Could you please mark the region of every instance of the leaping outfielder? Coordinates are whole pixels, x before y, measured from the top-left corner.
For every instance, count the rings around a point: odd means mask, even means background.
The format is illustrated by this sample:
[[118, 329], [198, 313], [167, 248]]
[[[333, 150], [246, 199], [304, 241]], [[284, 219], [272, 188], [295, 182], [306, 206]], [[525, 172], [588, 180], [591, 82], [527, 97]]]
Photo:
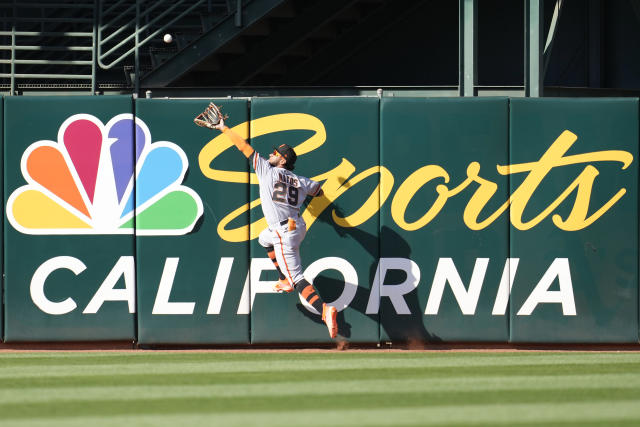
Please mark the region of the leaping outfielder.
[[262, 211], [269, 227], [259, 234], [259, 242], [266, 250], [269, 257], [275, 265], [279, 275], [279, 280], [274, 286], [274, 290], [281, 292], [290, 292], [295, 289], [302, 297], [322, 315], [322, 319], [327, 325], [331, 339], [337, 336], [337, 308], [325, 304], [312, 284], [303, 277], [299, 248], [306, 234], [307, 229], [306, 224], [299, 212], [300, 207], [308, 195], [313, 197], [323, 195], [321, 184], [308, 178], [292, 173], [297, 156], [293, 148], [286, 144], [279, 145], [266, 161], [249, 143], [225, 125], [223, 116], [213, 103], [208, 108], [194, 120], [197, 125], [222, 131], [250, 161], [258, 179]]

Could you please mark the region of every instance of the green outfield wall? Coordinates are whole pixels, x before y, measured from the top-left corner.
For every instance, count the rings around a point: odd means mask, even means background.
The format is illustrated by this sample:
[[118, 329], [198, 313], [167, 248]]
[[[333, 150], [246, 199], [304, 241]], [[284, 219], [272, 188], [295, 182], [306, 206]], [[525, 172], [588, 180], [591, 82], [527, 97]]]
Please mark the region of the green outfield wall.
[[295, 294], [277, 294], [270, 288], [278, 275], [256, 238], [266, 226], [260, 207], [257, 180], [248, 163], [224, 134], [195, 126], [192, 119], [213, 100], [230, 116], [226, 123], [265, 157], [282, 142], [297, 148], [296, 172], [322, 182], [325, 195], [306, 201], [301, 212], [309, 228], [301, 249], [306, 278], [313, 282], [324, 300], [338, 308], [339, 339], [362, 343], [389, 342], [638, 343], [638, 201], [639, 99], [575, 99], [311, 97], [232, 99], [136, 99], [126, 96], [104, 97], [5, 97], [1, 106], [4, 209], [1, 327], [4, 342], [132, 340], [143, 345], [182, 344], [322, 343], [331, 341], [319, 316]]
[[[4, 141], [8, 141], [3, 150], [5, 210], [4, 233], [4, 340], [9, 341], [45, 341], [135, 339], [135, 255], [133, 234], [122, 234], [116, 227], [103, 234], [99, 229], [108, 219], [101, 215], [102, 206], [110, 203], [110, 195], [98, 178], [101, 148], [115, 135], [125, 144], [133, 145], [132, 127], [127, 126], [126, 117], [132, 118], [132, 99], [126, 95], [105, 98], [45, 97], [8, 97], [4, 99], [4, 123], [14, 123], [3, 127]], [[118, 153], [120, 165], [133, 164], [132, 150], [122, 150]], [[119, 124], [110, 120], [120, 115], [124, 120]], [[119, 144], [116, 140], [111, 151], [116, 151]], [[44, 110], [48, 112], [43, 116], [34, 112]], [[92, 217], [97, 220], [92, 224], [88, 219]]]

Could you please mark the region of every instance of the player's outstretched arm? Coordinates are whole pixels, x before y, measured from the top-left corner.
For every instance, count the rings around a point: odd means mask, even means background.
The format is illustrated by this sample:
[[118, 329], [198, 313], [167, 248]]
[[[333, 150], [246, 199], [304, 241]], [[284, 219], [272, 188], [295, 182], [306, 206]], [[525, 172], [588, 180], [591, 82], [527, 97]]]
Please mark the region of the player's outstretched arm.
[[248, 158], [254, 153], [254, 149], [250, 146], [248, 142], [234, 132], [226, 126], [224, 121], [228, 116], [221, 114], [221, 107], [219, 107], [213, 103], [210, 103], [208, 107], [201, 113], [194, 118], [194, 122], [197, 126], [204, 127], [211, 129], [217, 129], [226, 134], [232, 141], [237, 148]]
[[254, 153], [254, 149], [250, 145], [245, 139], [241, 137], [228, 127], [224, 124], [224, 120], [222, 118], [219, 123], [214, 127], [219, 130], [229, 137], [239, 151], [240, 151], [248, 158]]

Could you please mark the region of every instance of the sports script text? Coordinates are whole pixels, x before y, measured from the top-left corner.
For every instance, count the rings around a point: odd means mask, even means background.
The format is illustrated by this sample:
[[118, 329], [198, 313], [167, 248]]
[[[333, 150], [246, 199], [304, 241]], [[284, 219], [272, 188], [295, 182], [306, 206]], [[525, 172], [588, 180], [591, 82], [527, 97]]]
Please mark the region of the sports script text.
[[[572, 155], [565, 155], [579, 137], [568, 130], [564, 130], [537, 161], [508, 165], [495, 165], [500, 176], [528, 173], [522, 182], [498, 209], [482, 218], [480, 214], [498, 190], [498, 184], [480, 176], [481, 165], [475, 161], [469, 163], [464, 180], [456, 186], [450, 185], [450, 176], [444, 168], [438, 165], [426, 165], [411, 173], [397, 188], [391, 200], [391, 214], [394, 221], [401, 229], [412, 231], [423, 228], [437, 216], [448, 200], [474, 184], [476, 188], [465, 207], [463, 214], [464, 223], [470, 230], [481, 230], [489, 226], [509, 208], [510, 222], [518, 230], [529, 230], [553, 213], [571, 194], [575, 195], [570, 213], [564, 219], [557, 213], [552, 215], [553, 224], [561, 230], [576, 231], [588, 227], [610, 210], [626, 193], [626, 188], [620, 188], [603, 204], [589, 214], [593, 185], [600, 171], [593, 165], [600, 162], [618, 162], [624, 171], [633, 161], [633, 154], [622, 150], [605, 150]], [[390, 196], [394, 186], [394, 176], [385, 166], [376, 165], [354, 175], [356, 167], [345, 157], [335, 168], [311, 178], [323, 183], [324, 196], [312, 199], [302, 216], [310, 228], [317, 217], [337, 199], [366, 178], [379, 175], [379, 184], [360, 208], [349, 215], [339, 216], [334, 209], [331, 216], [336, 224], [343, 227], [357, 227], [375, 215]], [[310, 130], [316, 133], [295, 147], [298, 156], [312, 152], [326, 141], [326, 131], [322, 122], [310, 114], [288, 113], [268, 116], [250, 121], [252, 137], [288, 130]], [[531, 219], [524, 219], [523, 215], [529, 201], [551, 170], [570, 165], [584, 165], [583, 169], [555, 200]], [[254, 173], [216, 169], [212, 166], [216, 158], [234, 144], [223, 133], [206, 144], [199, 154], [199, 165], [203, 174], [214, 181], [258, 184]], [[232, 243], [255, 239], [266, 226], [265, 218], [236, 228], [228, 228], [231, 222], [261, 203], [256, 199], [233, 210], [220, 221], [217, 231], [221, 238]], [[420, 218], [412, 222], [406, 220], [405, 212], [412, 199], [421, 188], [431, 182], [436, 183], [437, 197]], [[245, 121], [232, 129], [246, 139], [249, 133], [249, 123]]]

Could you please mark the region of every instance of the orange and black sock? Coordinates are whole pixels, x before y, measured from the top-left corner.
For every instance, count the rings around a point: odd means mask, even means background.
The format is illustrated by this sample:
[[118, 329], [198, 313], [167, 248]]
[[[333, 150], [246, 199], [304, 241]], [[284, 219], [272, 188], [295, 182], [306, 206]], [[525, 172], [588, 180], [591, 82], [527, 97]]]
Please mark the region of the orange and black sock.
[[323, 310], [323, 301], [316, 291], [312, 284], [305, 279], [303, 279], [296, 283], [295, 288], [306, 301], [312, 306], [321, 314]]
[[284, 280], [286, 279], [286, 276], [284, 275], [279, 267], [278, 263], [276, 259], [274, 247], [270, 245], [270, 247], [265, 248], [269, 257], [275, 266], [279, 276], [279, 279]]

